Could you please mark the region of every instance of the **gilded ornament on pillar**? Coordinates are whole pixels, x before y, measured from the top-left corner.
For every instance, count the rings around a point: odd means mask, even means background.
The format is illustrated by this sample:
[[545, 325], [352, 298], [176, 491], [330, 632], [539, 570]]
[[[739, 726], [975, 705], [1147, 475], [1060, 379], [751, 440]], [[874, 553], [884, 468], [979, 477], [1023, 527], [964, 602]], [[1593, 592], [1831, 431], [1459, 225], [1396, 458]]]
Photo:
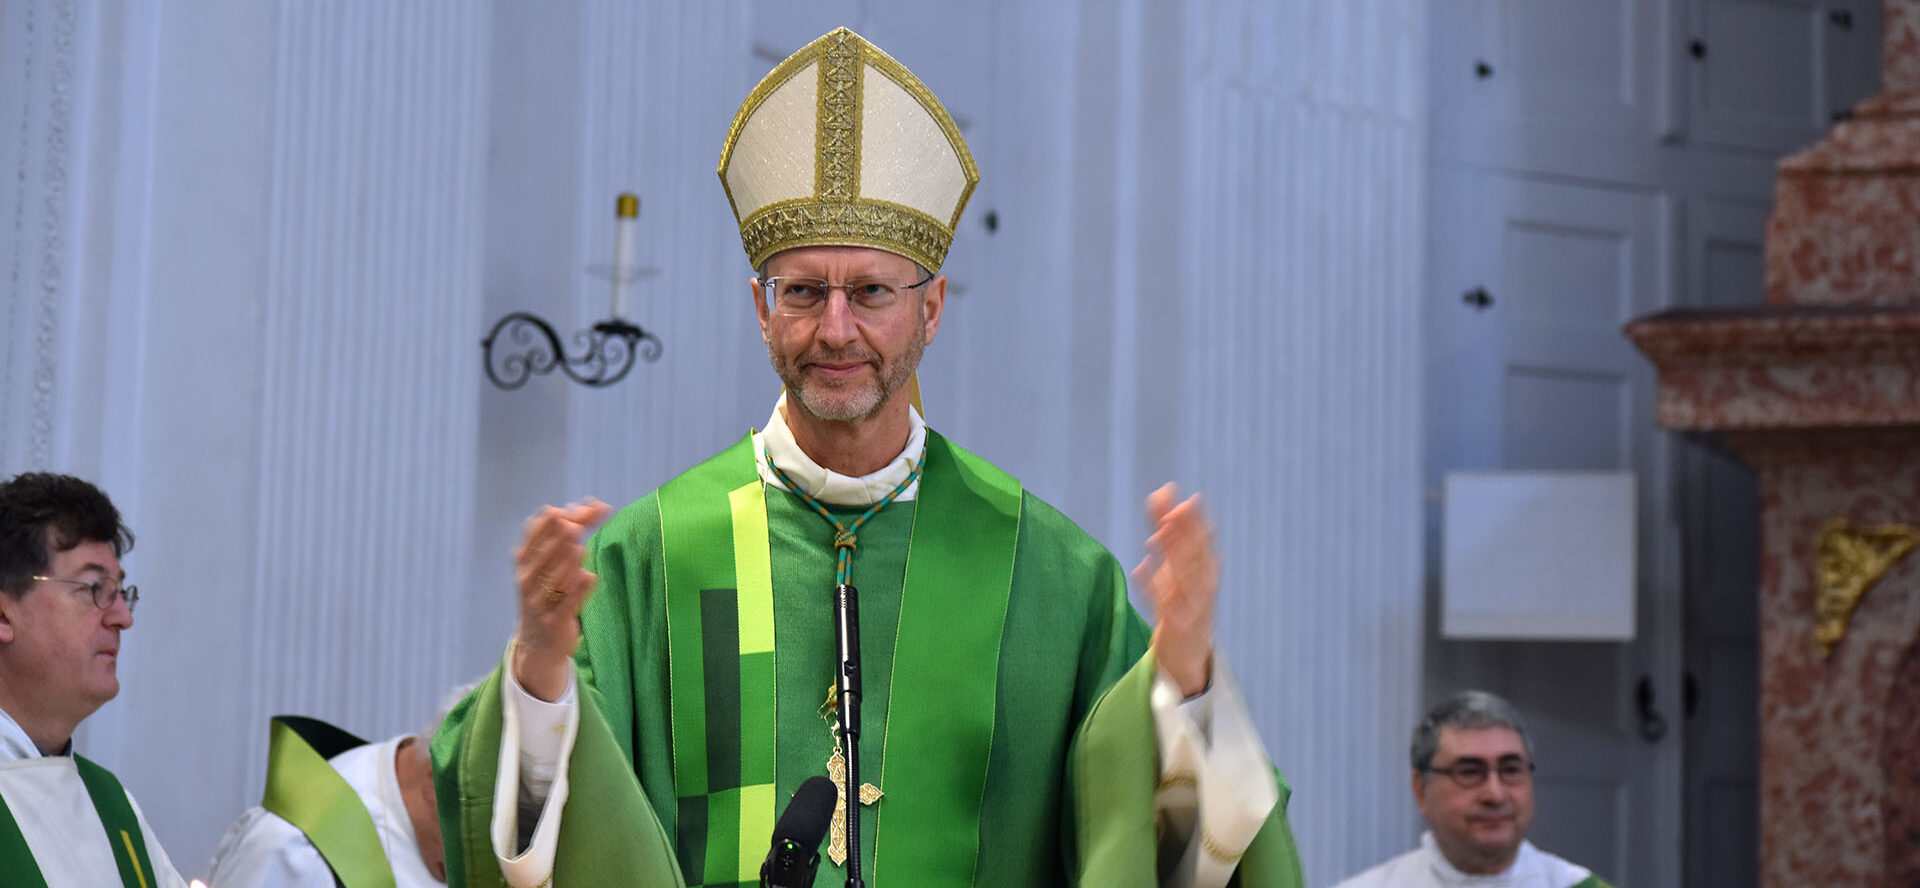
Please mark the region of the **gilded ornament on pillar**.
[[1902, 524], [1890, 524], [1861, 528], [1852, 527], [1844, 519], [1832, 518], [1823, 524], [1816, 538], [1816, 624], [1813, 634], [1823, 660], [1829, 657], [1834, 646], [1845, 636], [1851, 616], [1863, 595], [1895, 564], [1920, 543], [1920, 528]]

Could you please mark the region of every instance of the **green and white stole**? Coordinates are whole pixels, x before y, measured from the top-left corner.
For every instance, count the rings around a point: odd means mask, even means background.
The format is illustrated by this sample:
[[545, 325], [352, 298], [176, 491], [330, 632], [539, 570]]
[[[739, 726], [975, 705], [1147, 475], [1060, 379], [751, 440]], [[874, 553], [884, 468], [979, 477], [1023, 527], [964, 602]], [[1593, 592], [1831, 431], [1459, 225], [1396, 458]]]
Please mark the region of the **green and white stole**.
[[[905, 575], [886, 717], [885, 746], [897, 753], [883, 756], [885, 798], [867, 834], [876, 842], [890, 823], [884, 860], [876, 851], [869, 879], [896, 868], [918, 885], [970, 885], [978, 849], [978, 824], [994, 727], [1000, 645], [1010, 592], [1022, 494], [1019, 482], [929, 430], [917, 501]], [[667, 602], [678, 853], [689, 886], [755, 884], [781, 801], [776, 798], [775, 661], [777, 646], [766, 498], [793, 495], [761, 483], [750, 437], [659, 489]], [[818, 578], [823, 603], [833, 586], [831, 575]]]
[[327, 759], [367, 743], [360, 738], [321, 720], [306, 717], [284, 715], [271, 718], [268, 773], [261, 807], [296, 826], [321, 854], [342, 888], [394, 888], [395, 878], [365, 803]]
[[[123, 787], [108, 770], [76, 754], [73, 761], [104, 828], [125, 888], [153, 888], [152, 865], [146, 850], [142, 831]], [[15, 888], [46, 888], [47, 884], [20, 830], [18, 823], [4, 801], [0, 798], [0, 871], [6, 874], [6, 884]]]

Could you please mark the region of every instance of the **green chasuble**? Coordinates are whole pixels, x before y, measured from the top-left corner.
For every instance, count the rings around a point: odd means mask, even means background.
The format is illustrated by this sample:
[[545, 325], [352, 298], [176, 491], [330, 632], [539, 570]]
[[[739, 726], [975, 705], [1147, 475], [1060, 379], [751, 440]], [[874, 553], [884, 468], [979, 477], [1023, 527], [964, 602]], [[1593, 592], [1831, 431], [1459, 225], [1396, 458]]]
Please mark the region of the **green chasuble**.
[[[863, 874], [868, 886], [1151, 886], [1157, 884], [1155, 792], [1159, 778], [1147, 627], [1127, 602], [1125, 571], [1103, 547], [1004, 473], [930, 432], [918, 497], [882, 508], [859, 529], [850, 582], [859, 590], [863, 685], [860, 779], [884, 794], [860, 809]], [[821, 711], [834, 673], [834, 528], [795, 495], [759, 482], [750, 437], [619, 512], [591, 540], [586, 560], [601, 584], [583, 614], [581, 723], [572, 755], [554, 877], [555, 885], [756, 885], [774, 821], [802, 780], [825, 773], [835, 740]], [[451, 886], [503, 885], [488, 837], [501, 727], [500, 673], [450, 715], [432, 747]], [[1283, 780], [1279, 803], [1238, 865], [1237, 885], [1299, 886], [1303, 880], [1285, 812], [1288, 791]], [[816, 885], [843, 885], [845, 872], [823, 850]], [[842, 524], [851, 524], [865, 508], [833, 508]]]

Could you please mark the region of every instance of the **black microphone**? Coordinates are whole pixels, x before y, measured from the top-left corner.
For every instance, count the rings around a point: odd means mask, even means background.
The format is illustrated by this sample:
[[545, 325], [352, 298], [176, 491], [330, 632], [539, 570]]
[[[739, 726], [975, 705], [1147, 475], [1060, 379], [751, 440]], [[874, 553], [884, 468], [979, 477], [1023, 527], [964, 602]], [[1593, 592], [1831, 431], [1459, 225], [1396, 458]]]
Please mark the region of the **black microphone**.
[[[861, 785], [859, 753], [861, 684], [857, 592], [852, 585], [841, 583], [836, 587], [834, 605], [837, 663], [835, 684], [841, 749], [845, 769], [843, 785], [850, 789]], [[859, 820], [857, 807], [850, 801], [844, 824], [846, 888], [866, 888], [861, 873]]]
[[[836, 587], [834, 605], [837, 665], [836, 682], [836, 698], [842, 718], [840, 722], [843, 737], [857, 740], [861, 731], [860, 708], [862, 685], [860, 674], [860, 644], [859, 639], [857, 590], [851, 585], [841, 584]], [[854, 780], [858, 776], [850, 772], [849, 779]]]
[[823, 776], [808, 777], [796, 791], [774, 827], [770, 852], [762, 866], [760, 882], [762, 888], [811, 888], [820, 858], [818, 848], [827, 831], [838, 795], [833, 783]]

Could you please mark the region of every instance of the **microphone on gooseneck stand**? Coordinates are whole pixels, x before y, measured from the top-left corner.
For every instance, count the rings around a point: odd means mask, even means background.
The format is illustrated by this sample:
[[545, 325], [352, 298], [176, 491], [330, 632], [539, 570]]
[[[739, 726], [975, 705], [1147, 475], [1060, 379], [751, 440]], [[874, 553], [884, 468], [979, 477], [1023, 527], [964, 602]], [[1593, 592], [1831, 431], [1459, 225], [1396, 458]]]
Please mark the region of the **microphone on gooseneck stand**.
[[856, 787], [861, 785], [859, 752], [861, 691], [857, 591], [852, 585], [841, 583], [835, 589], [834, 613], [837, 659], [835, 687], [841, 751], [845, 769], [844, 785], [849, 793], [844, 819], [845, 849], [845, 888], [866, 888], [861, 873], [861, 849]]
[[796, 791], [774, 827], [771, 849], [761, 869], [760, 885], [764, 888], [811, 888], [820, 858], [818, 848], [828, 829], [837, 797], [835, 785], [824, 776], [808, 777]]

